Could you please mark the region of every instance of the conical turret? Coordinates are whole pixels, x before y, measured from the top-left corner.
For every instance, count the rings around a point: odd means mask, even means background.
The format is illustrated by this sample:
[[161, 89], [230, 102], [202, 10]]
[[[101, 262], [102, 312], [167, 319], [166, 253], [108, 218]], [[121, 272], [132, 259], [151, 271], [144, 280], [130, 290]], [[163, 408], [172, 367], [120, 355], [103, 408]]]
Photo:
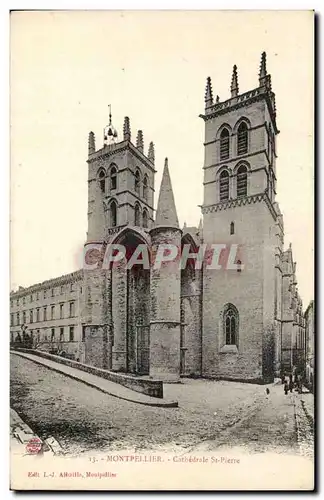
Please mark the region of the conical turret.
[[166, 157], [165, 161], [158, 202], [155, 222], [155, 226], [171, 226], [179, 228], [178, 218], [174, 198], [168, 165], [168, 160]]

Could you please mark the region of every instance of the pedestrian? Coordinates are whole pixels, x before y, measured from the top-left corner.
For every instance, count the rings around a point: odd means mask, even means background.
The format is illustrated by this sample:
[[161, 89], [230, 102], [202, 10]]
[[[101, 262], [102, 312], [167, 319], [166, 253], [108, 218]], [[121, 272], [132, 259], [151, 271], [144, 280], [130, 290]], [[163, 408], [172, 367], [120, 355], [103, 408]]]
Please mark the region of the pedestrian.
[[292, 379], [292, 375], [289, 381], [289, 389], [291, 393], [292, 393], [294, 386], [293, 380]]
[[289, 394], [288, 393], [288, 389], [289, 389], [288, 383], [285, 379], [284, 388], [285, 395]]
[[285, 375], [283, 374], [282, 373], [281, 380], [282, 384], [284, 384], [286, 379]]

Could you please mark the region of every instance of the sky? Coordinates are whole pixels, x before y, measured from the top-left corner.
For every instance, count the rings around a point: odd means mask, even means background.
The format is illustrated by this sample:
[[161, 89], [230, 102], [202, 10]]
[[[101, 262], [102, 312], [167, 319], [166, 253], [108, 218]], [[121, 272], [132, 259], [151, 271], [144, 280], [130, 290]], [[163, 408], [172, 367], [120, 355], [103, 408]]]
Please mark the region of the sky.
[[305, 308], [314, 295], [314, 253], [313, 75], [313, 19], [311, 11], [97, 11], [31, 12], [11, 13], [11, 289], [32, 284], [82, 268], [82, 251], [87, 229], [87, 151], [89, 130], [95, 131], [97, 148], [102, 147], [104, 126], [108, 123], [108, 104], [112, 106], [113, 123], [122, 139], [123, 116], [130, 116], [133, 143], [138, 129], [143, 129], [145, 152], [150, 141], [154, 140], [156, 153], [155, 208], [165, 157], [169, 158], [169, 166], [180, 224], [198, 225], [203, 194], [204, 124], [198, 115], [204, 112], [204, 94], [207, 75], [211, 77], [214, 93], [219, 95], [221, 101], [230, 97], [230, 83], [233, 64], [237, 64], [240, 94], [258, 86], [258, 74], [261, 52], [267, 51], [267, 70], [272, 76], [272, 88], [276, 94], [277, 122], [280, 132], [277, 142], [277, 200], [284, 215], [285, 247], [292, 243], [293, 258], [297, 263], [298, 286]]

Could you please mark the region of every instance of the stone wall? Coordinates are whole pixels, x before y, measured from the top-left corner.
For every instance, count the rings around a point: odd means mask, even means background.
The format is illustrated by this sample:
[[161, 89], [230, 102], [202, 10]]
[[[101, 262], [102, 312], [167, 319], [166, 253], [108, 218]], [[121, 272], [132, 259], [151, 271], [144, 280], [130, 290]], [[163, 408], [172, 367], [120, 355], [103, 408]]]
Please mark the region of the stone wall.
[[19, 349], [18, 351], [34, 354], [41, 357], [81, 370], [106, 379], [129, 388], [135, 391], [157, 398], [163, 398], [163, 385], [162, 381], [156, 380], [152, 380], [145, 378], [136, 378], [129, 375], [117, 373], [84, 364], [58, 356], [30, 349]]

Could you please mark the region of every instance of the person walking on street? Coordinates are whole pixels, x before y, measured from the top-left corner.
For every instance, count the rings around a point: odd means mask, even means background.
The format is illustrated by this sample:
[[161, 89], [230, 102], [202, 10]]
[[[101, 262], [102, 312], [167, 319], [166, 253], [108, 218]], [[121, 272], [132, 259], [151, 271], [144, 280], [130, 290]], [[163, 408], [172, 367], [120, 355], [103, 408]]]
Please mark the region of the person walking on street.
[[287, 380], [285, 380], [284, 386], [284, 390], [286, 396], [288, 393], [288, 389], [289, 389]]

